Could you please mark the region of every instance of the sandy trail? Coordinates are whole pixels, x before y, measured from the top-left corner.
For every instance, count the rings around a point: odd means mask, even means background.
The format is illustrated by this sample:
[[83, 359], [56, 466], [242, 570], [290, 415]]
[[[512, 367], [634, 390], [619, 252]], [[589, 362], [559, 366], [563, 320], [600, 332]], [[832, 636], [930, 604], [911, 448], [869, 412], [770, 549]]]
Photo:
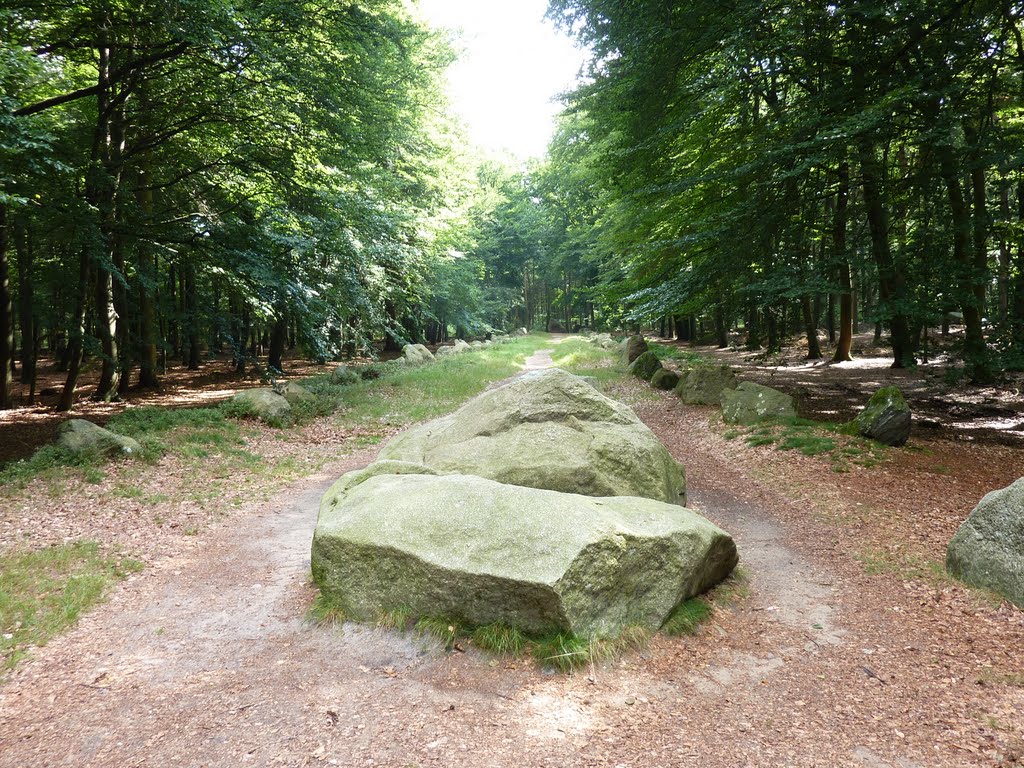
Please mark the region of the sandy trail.
[[751, 595], [718, 615], [703, 636], [685, 639], [657, 638], [646, 652], [570, 676], [547, 674], [529, 660], [496, 659], [474, 652], [448, 654], [427, 639], [349, 625], [342, 629], [314, 626], [303, 620], [314, 593], [309, 584], [309, 546], [321, 493], [341, 472], [371, 462], [374, 451], [359, 453], [275, 497], [254, 517], [236, 520], [200, 541], [192, 551], [130, 580], [107, 603], [45, 649], [0, 691], [0, 766], [412, 766], [837, 766], [897, 767], [990, 765], [986, 757], [954, 749], [941, 739], [944, 719], [960, 713], [956, 689], [936, 708], [927, 666], [920, 681], [886, 679], [885, 656], [915, 642], [920, 650], [929, 643], [880, 608], [895, 597], [877, 594], [848, 598], [856, 590], [773, 511], [789, 504], [706, 450], [699, 417], [675, 405], [651, 420], [659, 435], [688, 466], [693, 504], [735, 535], [751, 579]]

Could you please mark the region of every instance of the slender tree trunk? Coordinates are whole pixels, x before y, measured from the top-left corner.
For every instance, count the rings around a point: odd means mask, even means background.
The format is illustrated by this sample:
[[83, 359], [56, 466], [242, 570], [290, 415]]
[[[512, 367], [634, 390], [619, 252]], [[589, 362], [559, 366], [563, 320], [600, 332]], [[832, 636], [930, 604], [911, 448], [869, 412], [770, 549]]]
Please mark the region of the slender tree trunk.
[[833, 358], [834, 362], [852, 361], [852, 342], [854, 330], [853, 304], [854, 300], [852, 278], [847, 249], [848, 210], [850, 186], [849, 163], [845, 161], [839, 167], [839, 181], [836, 200], [833, 239], [836, 257], [839, 263], [840, 305], [839, 333], [838, 340]]
[[979, 383], [990, 381], [993, 375], [989, 368], [987, 350], [981, 323], [981, 303], [978, 299], [976, 267], [972, 245], [972, 229], [971, 214], [961, 185], [958, 164], [951, 144], [943, 143], [936, 147], [940, 171], [945, 182], [953, 225], [953, 254], [959, 267], [960, 299], [966, 334], [964, 356], [969, 377]]
[[67, 377], [57, 405], [56, 410], [63, 412], [71, 410], [74, 405], [74, 394], [82, 364], [86, 326], [86, 299], [90, 276], [90, 255], [87, 247], [83, 246], [80, 253], [78, 284], [75, 307], [70, 328], [67, 352]]
[[184, 286], [185, 326], [187, 330], [188, 344], [187, 366], [189, 371], [198, 371], [200, 366], [201, 349], [198, 330], [198, 307], [194, 257], [190, 255], [183, 267], [185, 278]]
[[889, 219], [882, 188], [883, 169], [871, 137], [866, 135], [859, 138], [858, 143], [862, 188], [871, 238], [872, 254], [878, 268], [880, 298], [885, 306], [893, 348], [893, 368], [903, 368], [914, 362], [910, 352], [909, 324], [904, 310], [906, 277], [895, 263], [891, 250], [889, 235]]
[[10, 409], [13, 405], [13, 378], [10, 365], [15, 353], [13, 311], [9, 279], [9, 262], [8, 258], [9, 228], [6, 205], [0, 203], [0, 410]]
[[817, 328], [812, 307], [812, 300], [810, 296], [805, 294], [801, 300], [801, 304], [804, 328], [807, 336], [808, 346], [808, 350], [807, 359], [818, 360], [822, 358], [822, 354], [819, 342], [817, 336]]
[[282, 359], [287, 338], [288, 317], [283, 307], [279, 306], [277, 317], [272, 327], [268, 347], [268, 368], [278, 371], [283, 371], [283, 363]]
[[724, 308], [720, 302], [715, 308], [715, 322], [717, 342], [718, 348], [724, 348], [728, 347], [728, 330]]
[[[30, 385], [35, 382], [38, 353], [39, 330], [34, 308], [34, 287], [32, 279], [32, 250], [27, 227], [21, 218], [14, 221], [14, 238], [17, 261], [19, 292], [19, 315], [22, 334], [21, 355], [22, 368], [21, 373], [21, 383]], [[34, 400], [34, 387], [31, 387], [27, 404], [32, 404]]]
[[999, 258], [997, 284], [998, 294], [998, 314], [1000, 325], [1005, 328], [1009, 321], [1009, 302], [1010, 292], [1009, 288], [1011, 260], [1011, 250], [1008, 230], [1011, 225], [1011, 220], [1009, 196], [1009, 179], [1002, 177], [1000, 187], [1000, 214], [1001, 224], [999, 250]]

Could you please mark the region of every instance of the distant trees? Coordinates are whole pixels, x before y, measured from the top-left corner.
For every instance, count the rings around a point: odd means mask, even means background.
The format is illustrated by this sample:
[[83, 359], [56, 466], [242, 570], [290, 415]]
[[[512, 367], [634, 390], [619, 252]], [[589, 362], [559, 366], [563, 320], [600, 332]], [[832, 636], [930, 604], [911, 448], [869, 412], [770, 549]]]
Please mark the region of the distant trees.
[[[1024, 366], [1024, 121], [1024, 49], [1020, 6], [1010, 3], [916, 2], [738, 3], [584, 0], [552, 0], [549, 13], [592, 47], [591, 81], [570, 96], [566, 128], [552, 146], [552, 170], [564, 185], [583, 168], [595, 168], [587, 188], [598, 206], [567, 240], [601, 272], [599, 295], [624, 304], [633, 319], [690, 316], [721, 339], [723, 325], [741, 320], [750, 346], [778, 347], [784, 332], [805, 331], [811, 357], [820, 356], [815, 333], [823, 325], [838, 342], [836, 358], [848, 358], [854, 317], [876, 321], [889, 330], [894, 366], [910, 365], [922, 354], [928, 328], [955, 311], [963, 317], [965, 369], [976, 382], [990, 379], [996, 364]], [[577, 159], [571, 166], [556, 161], [569, 152]]]

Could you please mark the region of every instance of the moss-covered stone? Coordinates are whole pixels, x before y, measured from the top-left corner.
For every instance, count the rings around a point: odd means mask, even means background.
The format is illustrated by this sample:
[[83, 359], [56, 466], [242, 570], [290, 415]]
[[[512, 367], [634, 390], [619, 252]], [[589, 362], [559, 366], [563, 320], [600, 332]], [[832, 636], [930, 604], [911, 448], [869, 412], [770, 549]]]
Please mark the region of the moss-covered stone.
[[655, 371], [651, 379], [651, 383], [654, 388], [666, 391], [671, 391], [677, 386], [679, 379], [679, 374], [666, 368], [661, 367]]
[[736, 389], [737, 383], [735, 374], [729, 366], [700, 365], [682, 370], [679, 381], [674, 391], [684, 403], [695, 405], [720, 405], [722, 401], [722, 391]]
[[323, 592], [353, 618], [372, 622], [383, 612], [402, 606], [413, 618], [444, 615], [476, 626], [500, 622], [534, 635], [567, 631], [585, 637], [618, 635], [627, 625], [640, 624], [656, 630], [681, 602], [715, 585], [729, 574], [738, 560], [733, 539], [695, 512], [674, 505], [633, 497], [597, 498], [507, 485], [471, 476], [384, 475], [369, 476], [354, 484], [345, 477], [323, 497], [311, 553], [313, 577]]
[[639, 335], [635, 335], [626, 339], [622, 343], [626, 364], [630, 365], [641, 355], [648, 352], [649, 348], [643, 336]]
[[110, 431], [86, 420], [78, 419], [64, 421], [58, 428], [57, 445], [65, 450], [78, 455], [99, 457], [132, 456], [142, 454], [141, 445], [134, 439]]
[[721, 392], [721, 399], [723, 419], [726, 423], [746, 425], [752, 424], [768, 419], [782, 419], [793, 418], [797, 415], [792, 397], [775, 389], [744, 380], [735, 390], [726, 389]]
[[653, 352], [648, 351], [641, 354], [629, 365], [629, 372], [633, 375], [646, 381], [650, 382], [657, 371], [662, 369], [662, 365], [660, 361]]
[[291, 421], [291, 405], [287, 399], [270, 388], [246, 389], [234, 395], [233, 401], [243, 407], [247, 413], [269, 424], [278, 425]]
[[508, 384], [483, 393], [449, 416], [415, 427], [394, 438], [380, 451], [380, 458], [422, 464], [442, 473], [472, 474], [510, 484], [597, 496], [625, 495], [652, 498], [671, 503], [686, 504], [684, 471], [659, 441], [628, 407], [607, 397], [577, 377], [559, 369], [550, 369], [521, 376]]
[[873, 395], [865, 409], [856, 417], [855, 421], [860, 435], [891, 446], [902, 446], [907, 442], [911, 430], [912, 414], [900, 389], [894, 386], [881, 388]]
[[955, 534], [947, 548], [946, 567], [951, 574], [972, 585], [997, 592], [1018, 607], [1024, 610], [1024, 477], [1007, 487], [987, 494], [975, 508]]
[[343, 385], [352, 385], [360, 382], [361, 378], [357, 371], [345, 364], [341, 364], [335, 368], [331, 375], [332, 383]]

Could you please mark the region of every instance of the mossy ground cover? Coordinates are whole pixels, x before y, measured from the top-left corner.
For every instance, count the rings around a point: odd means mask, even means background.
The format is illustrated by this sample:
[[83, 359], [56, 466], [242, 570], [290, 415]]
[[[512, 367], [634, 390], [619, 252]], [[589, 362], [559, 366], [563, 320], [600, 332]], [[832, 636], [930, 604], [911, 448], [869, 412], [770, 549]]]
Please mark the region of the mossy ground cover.
[[105, 597], [112, 585], [129, 574], [143, 568], [140, 562], [103, 550], [97, 542], [81, 541], [30, 551], [14, 551], [0, 556], [0, 655], [4, 669], [11, 669], [28, 654], [31, 647], [44, 645], [54, 636], [76, 623], [80, 615]]
[[848, 425], [794, 418], [783, 420], [767, 420], [754, 425], [728, 428], [722, 434], [728, 440], [742, 439], [748, 446], [773, 446], [782, 451], [796, 451], [807, 456], [821, 456], [830, 460], [832, 471], [840, 473], [849, 471], [852, 464], [870, 468], [886, 460], [889, 450], [885, 445], [853, 435]]

